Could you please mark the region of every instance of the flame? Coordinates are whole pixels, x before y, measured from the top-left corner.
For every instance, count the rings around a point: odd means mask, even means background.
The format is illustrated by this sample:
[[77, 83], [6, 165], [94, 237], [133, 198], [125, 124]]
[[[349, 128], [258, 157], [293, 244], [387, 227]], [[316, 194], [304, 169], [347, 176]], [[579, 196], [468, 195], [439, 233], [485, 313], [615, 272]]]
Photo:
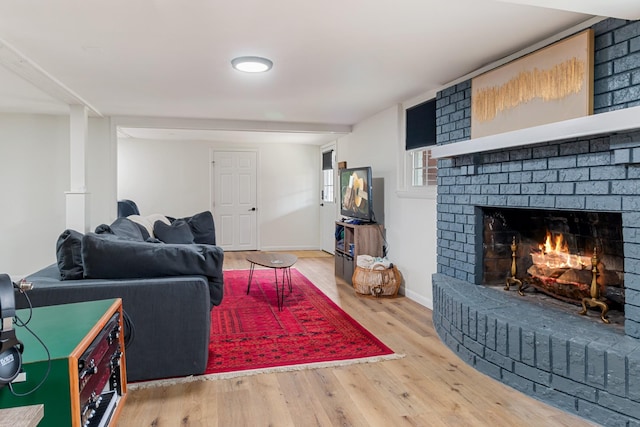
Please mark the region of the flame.
[[547, 230], [545, 242], [539, 245], [540, 252], [531, 254], [533, 263], [537, 265], [544, 265], [551, 268], [568, 268], [581, 269], [585, 266], [590, 265], [590, 259], [591, 258], [569, 253], [568, 245], [561, 233], [554, 236]]

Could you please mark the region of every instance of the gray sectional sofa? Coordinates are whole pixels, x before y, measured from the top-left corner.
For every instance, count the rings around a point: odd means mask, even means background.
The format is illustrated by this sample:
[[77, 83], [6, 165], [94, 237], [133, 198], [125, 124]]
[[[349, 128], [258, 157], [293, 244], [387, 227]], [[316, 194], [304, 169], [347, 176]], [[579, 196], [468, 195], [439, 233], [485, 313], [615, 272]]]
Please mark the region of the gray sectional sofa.
[[[222, 268], [224, 253], [215, 243], [213, 219], [209, 211], [192, 217], [173, 221], [169, 227], [182, 230], [168, 230], [166, 224], [162, 225], [163, 232], [156, 236], [146, 236], [140, 225], [126, 218], [120, 218], [110, 225], [100, 225], [94, 233], [83, 234], [65, 229], [57, 243], [58, 262], [27, 277], [34, 287], [27, 293], [34, 307], [121, 297], [125, 314], [125, 349], [128, 381], [139, 381], [202, 374], [206, 370], [210, 329], [210, 311], [222, 301], [223, 279]], [[24, 296], [16, 294], [17, 308], [26, 308], [28, 304]], [[160, 234], [173, 243], [165, 243], [159, 239]]]

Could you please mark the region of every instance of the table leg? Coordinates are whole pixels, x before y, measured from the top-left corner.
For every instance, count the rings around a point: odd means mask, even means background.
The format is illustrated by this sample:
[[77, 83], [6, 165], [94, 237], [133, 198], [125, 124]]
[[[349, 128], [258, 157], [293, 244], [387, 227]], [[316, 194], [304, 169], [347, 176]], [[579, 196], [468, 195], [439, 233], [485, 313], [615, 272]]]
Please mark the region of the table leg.
[[251, 262], [250, 269], [249, 277], [248, 281], [247, 294], [248, 295], [250, 291], [250, 289], [253, 273], [255, 268], [255, 264]]
[[286, 270], [287, 277], [288, 281], [288, 286], [290, 294], [292, 291], [291, 274], [290, 268], [289, 266]]
[[282, 287], [282, 292], [280, 292], [280, 291], [277, 272], [278, 272], [278, 268], [274, 268], [275, 284], [277, 300], [278, 310], [282, 312], [284, 300], [284, 278], [283, 276]]

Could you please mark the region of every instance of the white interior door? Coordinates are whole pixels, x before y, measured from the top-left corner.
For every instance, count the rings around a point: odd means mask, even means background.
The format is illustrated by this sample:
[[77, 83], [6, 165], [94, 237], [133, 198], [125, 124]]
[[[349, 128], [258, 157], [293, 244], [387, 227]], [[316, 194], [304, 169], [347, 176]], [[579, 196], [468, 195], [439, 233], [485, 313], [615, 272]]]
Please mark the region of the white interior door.
[[256, 181], [257, 153], [252, 151], [233, 152], [227, 151], [216, 151], [213, 155], [213, 198], [213, 212], [216, 223], [216, 230], [217, 244], [225, 250], [257, 250], [257, 228]]
[[[321, 198], [320, 205], [321, 212], [320, 216], [321, 220], [321, 249], [326, 252], [334, 254], [335, 244], [336, 197], [335, 186], [336, 179], [335, 158], [335, 144], [331, 144], [322, 147], [321, 151], [322, 155], [321, 160], [323, 167], [321, 167], [322, 175], [321, 180]], [[325, 156], [330, 156], [331, 160], [331, 169], [326, 169], [325, 161]]]

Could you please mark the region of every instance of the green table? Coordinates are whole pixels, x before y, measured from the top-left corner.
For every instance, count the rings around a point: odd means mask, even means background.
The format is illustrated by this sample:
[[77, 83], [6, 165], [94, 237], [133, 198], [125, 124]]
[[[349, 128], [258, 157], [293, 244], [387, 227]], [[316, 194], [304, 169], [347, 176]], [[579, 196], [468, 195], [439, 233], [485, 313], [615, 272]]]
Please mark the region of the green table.
[[[8, 408], [31, 405], [44, 404], [44, 417], [39, 426], [80, 426], [80, 412], [78, 370], [78, 359], [111, 317], [121, 309], [121, 299], [112, 299], [37, 308], [33, 309], [31, 321], [27, 325], [44, 343], [48, 348], [51, 360], [50, 372], [41, 387], [26, 396], [14, 396], [8, 386], [0, 389], [0, 408]], [[22, 369], [26, 375], [26, 381], [13, 383], [13, 388], [16, 393], [26, 393], [34, 389], [45, 376], [48, 368], [48, 355], [42, 344], [24, 327], [15, 325], [17, 338], [24, 343], [23, 364]], [[123, 355], [122, 360], [122, 396], [119, 406], [124, 402], [126, 383]], [[29, 309], [16, 310], [17, 317], [22, 321], [27, 321], [29, 317]], [[120, 334], [121, 348], [124, 349], [122, 334]]]

